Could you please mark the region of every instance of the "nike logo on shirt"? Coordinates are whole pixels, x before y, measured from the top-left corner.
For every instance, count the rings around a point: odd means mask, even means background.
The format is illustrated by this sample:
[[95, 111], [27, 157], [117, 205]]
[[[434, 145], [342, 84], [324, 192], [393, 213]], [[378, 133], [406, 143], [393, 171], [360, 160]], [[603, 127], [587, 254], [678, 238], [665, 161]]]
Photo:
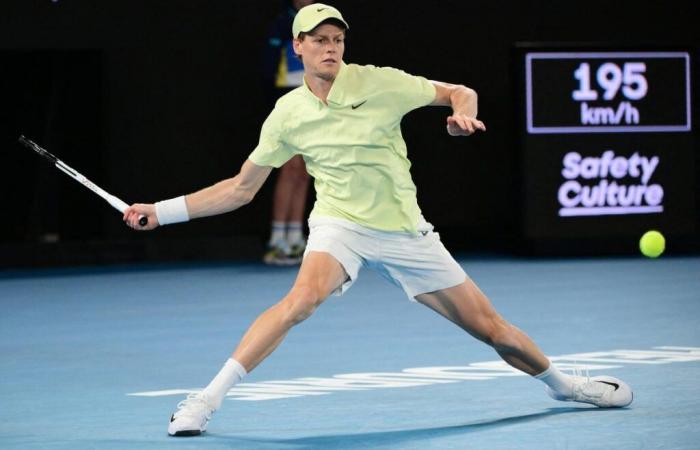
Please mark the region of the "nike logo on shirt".
[[356, 105], [351, 105], [351, 106], [353, 110], [358, 108], [368, 101], [366, 100]]

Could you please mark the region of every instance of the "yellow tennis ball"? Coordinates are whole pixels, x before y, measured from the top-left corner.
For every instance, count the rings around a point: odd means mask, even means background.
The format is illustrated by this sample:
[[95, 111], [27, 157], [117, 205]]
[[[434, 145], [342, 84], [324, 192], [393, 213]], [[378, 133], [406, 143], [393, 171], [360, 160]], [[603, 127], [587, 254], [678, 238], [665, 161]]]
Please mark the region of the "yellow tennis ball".
[[665, 249], [665, 238], [661, 233], [655, 230], [652, 230], [645, 233], [640, 239], [639, 246], [642, 254], [650, 258], [655, 258], [661, 255]]

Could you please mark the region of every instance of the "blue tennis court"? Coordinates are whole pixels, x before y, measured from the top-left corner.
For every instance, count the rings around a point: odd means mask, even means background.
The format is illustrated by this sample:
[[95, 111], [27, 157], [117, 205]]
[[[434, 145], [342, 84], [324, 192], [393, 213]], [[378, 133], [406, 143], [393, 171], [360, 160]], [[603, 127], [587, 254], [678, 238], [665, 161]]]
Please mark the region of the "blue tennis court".
[[592, 375], [606, 373], [627, 381], [635, 391], [635, 401], [628, 409], [608, 410], [550, 400], [541, 383], [506, 369], [495, 353], [425, 307], [407, 301], [403, 293], [367, 270], [345, 297], [331, 297], [312, 318], [293, 330], [277, 352], [232, 390], [201, 438], [170, 438], [166, 432], [169, 416], [186, 393], [202, 388], [219, 369], [251, 321], [286, 292], [297, 269], [274, 269], [258, 264], [160, 265], [92, 269], [7, 272], [0, 275], [0, 397], [0, 448], [15, 449], [296, 449], [377, 448], [386, 449], [639, 448], [698, 449], [700, 413], [700, 257], [665, 257], [654, 261], [638, 258], [538, 260], [495, 258], [464, 258], [459, 261], [505, 317], [528, 333], [561, 366], [587, 368]]

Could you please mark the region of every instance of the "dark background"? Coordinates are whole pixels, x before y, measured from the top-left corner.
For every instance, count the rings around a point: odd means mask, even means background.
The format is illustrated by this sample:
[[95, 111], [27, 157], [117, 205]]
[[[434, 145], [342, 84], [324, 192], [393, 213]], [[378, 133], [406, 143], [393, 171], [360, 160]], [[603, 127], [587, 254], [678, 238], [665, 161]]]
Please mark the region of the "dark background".
[[[119, 213], [93, 194], [15, 143], [19, 134], [27, 134], [108, 191], [128, 202], [151, 202], [187, 193], [234, 175], [257, 142], [259, 128], [267, 113], [259, 67], [267, 26], [282, 7], [281, 1], [86, 1], [12, 0], [2, 2], [0, 17], [0, 150], [3, 156], [3, 204], [0, 239], [0, 267], [64, 264], [86, 264], [176, 259], [228, 259], [256, 257], [268, 235], [273, 177], [252, 204], [232, 214], [162, 228], [149, 234], [132, 232], [122, 224]], [[513, 46], [519, 41], [653, 44], [697, 46], [699, 31], [689, 2], [618, 1], [560, 2], [498, 2], [451, 0], [424, 2], [361, 0], [327, 1], [340, 9], [350, 25], [345, 62], [392, 66], [433, 79], [465, 84], [480, 92], [480, 117], [488, 126], [487, 134], [453, 140], [443, 131], [447, 109], [427, 108], [406, 115], [403, 126], [423, 214], [439, 229], [449, 248], [458, 251], [533, 251], [519, 242], [518, 157], [515, 124], [516, 93], [513, 76]], [[697, 251], [697, 219], [694, 232], [669, 242], [669, 252]], [[615, 251], [634, 251], [635, 241], [620, 242]], [[698, 89], [696, 64], [691, 69], [694, 90]]]

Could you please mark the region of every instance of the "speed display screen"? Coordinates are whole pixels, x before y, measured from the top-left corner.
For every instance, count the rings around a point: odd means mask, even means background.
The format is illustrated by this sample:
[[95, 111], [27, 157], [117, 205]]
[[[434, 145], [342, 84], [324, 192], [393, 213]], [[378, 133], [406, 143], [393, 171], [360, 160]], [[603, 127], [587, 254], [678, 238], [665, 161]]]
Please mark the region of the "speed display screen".
[[686, 51], [637, 51], [572, 49], [568, 51], [529, 47], [518, 52], [518, 75], [521, 88], [518, 117], [522, 177], [523, 233], [530, 239], [558, 238], [636, 236], [647, 229], [656, 228], [671, 234], [691, 233], [695, 226], [695, 180], [691, 99], [691, 53]]
[[526, 54], [527, 114], [528, 133], [654, 132], [691, 131], [690, 73], [690, 58], [688, 53], [678, 52], [601, 52], [541, 53], [534, 52]]

